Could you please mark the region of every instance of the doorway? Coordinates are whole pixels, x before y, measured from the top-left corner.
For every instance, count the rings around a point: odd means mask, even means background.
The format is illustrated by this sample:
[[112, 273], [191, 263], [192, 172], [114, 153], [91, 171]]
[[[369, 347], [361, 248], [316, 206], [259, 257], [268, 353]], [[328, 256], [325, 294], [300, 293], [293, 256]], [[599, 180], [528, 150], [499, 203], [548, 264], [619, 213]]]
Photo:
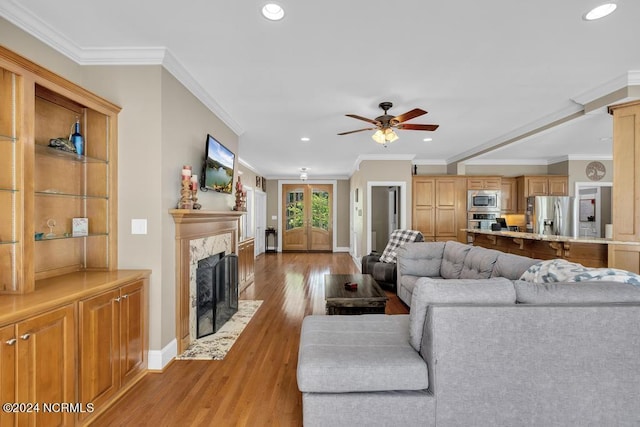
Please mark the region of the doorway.
[[256, 229], [255, 234], [255, 256], [265, 252], [265, 241], [266, 219], [266, 193], [259, 191], [255, 191], [255, 225]]
[[329, 184], [282, 184], [282, 251], [332, 251], [333, 247], [333, 186]]
[[575, 182], [576, 214], [576, 228], [575, 232], [578, 237], [606, 237], [607, 233], [607, 224], [611, 224], [612, 220], [612, 182]]
[[378, 252], [382, 252], [386, 246], [390, 235], [393, 230], [400, 228], [406, 228], [407, 220], [404, 205], [406, 198], [406, 182], [368, 182], [367, 185], [367, 253], [371, 253], [374, 249]]

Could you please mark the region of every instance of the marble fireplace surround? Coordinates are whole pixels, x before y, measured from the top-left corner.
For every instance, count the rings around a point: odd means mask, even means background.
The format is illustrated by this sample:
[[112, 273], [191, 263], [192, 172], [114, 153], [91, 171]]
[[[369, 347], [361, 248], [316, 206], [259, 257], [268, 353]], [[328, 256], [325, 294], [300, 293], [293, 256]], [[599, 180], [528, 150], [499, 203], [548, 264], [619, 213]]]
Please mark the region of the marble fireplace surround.
[[227, 254], [231, 253], [238, 254], [238, 234], [240, 218], [243, 212], [229, 211], [213, 211], [178, 209], [174, 209], [169, 212], [173, 217], [175, 225], [176, 271], [176, 333], [178, 344], [178, 354], [182, 353], [195, 337], [195, 306], [192, 310], [192, 284], [195, 280], [195, 266], [198, 260], [223, 251]]

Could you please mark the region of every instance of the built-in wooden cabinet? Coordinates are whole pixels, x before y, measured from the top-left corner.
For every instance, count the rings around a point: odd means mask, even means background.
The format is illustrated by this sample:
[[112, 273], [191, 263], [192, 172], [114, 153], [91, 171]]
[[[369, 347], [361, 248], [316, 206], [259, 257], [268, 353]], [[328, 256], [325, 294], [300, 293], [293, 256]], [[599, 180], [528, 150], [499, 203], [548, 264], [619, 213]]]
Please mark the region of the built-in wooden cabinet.
[[239, 291], [242, 291], [254, 281], [255, 247], [254, 239], [250, 238], [238, 243], [238, 269]]
[[501, 190], [501, 177], [494, 177], [483, 176], [481, 177], [471, 177], [467, 178], [467, 190]]
[[501, 193], [501, 213], [508, 214], [512, 214], [517, 212], [517, 182], [516, 178], [502, 178], [500, 187]]
[[467, 235], [459, 230], [467, 228], [466, 197], [467, 177], [442, 175], [444, 176], [414, 176], [412, 184], [413, 202], [412, 217], [413, 221], [412, 228], [418, 230], [423, 234], [425, 241], [437, 241], [454, 240], [465, 241]]
[[[0, 334], [1, 340], [0, 395], [4, 402], [75, 403], [88, 396], [84, 403], [96, 401], [101, 405], [94, 410], [102, 411], [147, 370], [147, 293], [149, 270], [117, 271], [117, 115], [121, 108], [0, 46]], [[40, 411], [17, 414], [0, 413], [0, 425], [21, 425], [71, 426], [85, 422], [71, 411]], [[48, 147], [52, 139], [69, 137], [77, 119], [85, 142], [82, 155]], [[72, 218], [88, 218], [87, 235], [73, 234]], [[112, 393], [107, 389], [115, 385], [117, 390]]]
[[[636, 101], [610, 107], [609, 111], [613, 116], [613, 169], [612, 210], [613, 240], [629, 242], [640, 242], [640, 176], [640, 102]], [[640, 274], [640, 246], [632, 245], [619, 245], [610, 244], [608, 254], [609, 266], [634, 272]]]
[[0, 327], [1, 344], [0, 356], [2, 365], [0, 369], [2, 389], [0, 393], [3, 403], [12, 403], [39, 404], [39, 411], [1, 411], [0, 416], [0, 425], [5, 426], [14, 425], [73, 426], [75, 414], [68, 411], [45, 411], [42, 405], [46, 403], [75, 402], [75, 342], [76, 344], [74, 309], [72, 303], [61, 307]]
[[[38, 289], [40, 280], [79, 271], [100, 269], [111, 270], [117, 268], [117, 172], [116, 144], [118, 107], [0, 46], [0, 293], [28, 293]], [[84, 153], [80, 155], [49, 147], [50, 141], [57, 138], [69, 138], [76, 120], [80, 121], [81, 133], [84, 138]], [[72, 218], [88, 218], [88, 236], [73, 235]]]
[[[143, 281], [137, 281], [80, 301], [79, 306], [79, 399], [84, 404], [92, 403], [95, 408], [102, 408], [121, 389], [125, 387], [146, 369], [145, 323], [145, 297]], [[78, 416], [82, 420], [92, 417], [92, 413], [85, 413]]]
[[568, 185], [568, 177], [563, 175], [540, 175], [536, 176], [520, 176], [516, 178], [517, 182], [518, 200], [517, 209], [519, 213], [523, 213], [526, 209], [526, 198], [532, 196], [566, 196], [569, 194]]

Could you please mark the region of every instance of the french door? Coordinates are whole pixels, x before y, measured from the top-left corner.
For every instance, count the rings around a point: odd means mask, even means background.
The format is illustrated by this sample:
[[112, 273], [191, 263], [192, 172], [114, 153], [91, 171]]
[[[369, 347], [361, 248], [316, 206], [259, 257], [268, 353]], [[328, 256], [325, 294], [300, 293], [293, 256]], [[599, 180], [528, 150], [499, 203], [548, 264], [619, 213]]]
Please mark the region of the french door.
[[283, 251], [332, 251], [333, 247], [332, 209], [333, 189], [332, 184], [283, 184], [283, 199], [282, 203], [283, 223], [281, 228], [283, 232], [282, 239]]

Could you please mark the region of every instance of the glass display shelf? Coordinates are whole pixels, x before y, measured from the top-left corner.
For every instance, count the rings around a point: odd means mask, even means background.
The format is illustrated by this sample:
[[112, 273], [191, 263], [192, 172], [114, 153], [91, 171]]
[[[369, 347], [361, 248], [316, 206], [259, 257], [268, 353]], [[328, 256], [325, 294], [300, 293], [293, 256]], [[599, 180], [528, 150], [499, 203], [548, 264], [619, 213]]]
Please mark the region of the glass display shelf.
[[100, 159], [86, 156], [53, 148], [39, 144], [35, 144], [35, 150], [36, 154], [45, 156], [52, 157], [62, 158], [66, 160], [73, 161], [81, 163], [99, 163], [108, 164], [107, 160]]
[[82, 238], [93, 237], [108, 236], [108, 233], [91, 233], [85, 236], [74, 236], [70, 235], [58, 234], [52, 237], [46, 237], [46, 233], [41, 239], [33, 239], [37, 242], [53, 241], [57, 240], [74, 239], [78, 239]]
[[0, 141], [4, 141], [15, 142], [17, 141], [17, 138], [15, 137], [0, 134]]
[[55, 191], [56, 190], [46, 190], [44, 191], [35, 191], [34, 193], [35, 195], [44, 196], [63, 197], [67, 197], [83, 199], [94, 199], [106, 200], [110, 199], [106, 196], [96, 196], [77, 194], [68, 193]]

